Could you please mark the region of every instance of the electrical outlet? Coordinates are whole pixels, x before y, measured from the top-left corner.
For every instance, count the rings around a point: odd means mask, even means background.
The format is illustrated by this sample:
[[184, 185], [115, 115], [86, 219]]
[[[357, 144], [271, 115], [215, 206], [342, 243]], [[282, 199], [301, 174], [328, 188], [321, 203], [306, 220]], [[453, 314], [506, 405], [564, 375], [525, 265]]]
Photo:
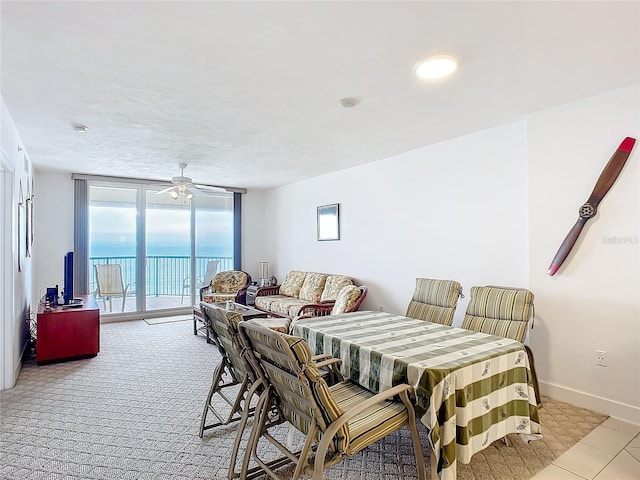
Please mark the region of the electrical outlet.
[[380, 312], [383, 312], [384, 311], [383, 306], [379, 306], [378, 308]]
[[606, 367], [607, 365], [607, 351], [597, 350], [595, 351], [596, 355], [596, 365]]

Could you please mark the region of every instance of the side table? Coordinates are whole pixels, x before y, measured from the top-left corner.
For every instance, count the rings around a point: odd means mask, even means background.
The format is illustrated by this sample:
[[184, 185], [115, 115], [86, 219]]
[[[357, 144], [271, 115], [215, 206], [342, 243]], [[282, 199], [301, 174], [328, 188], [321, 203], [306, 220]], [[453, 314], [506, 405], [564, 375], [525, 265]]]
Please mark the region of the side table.
[[40, 304], [37, 315], [36, 362], [40, 364], [58, 361], [92, 357], [96, 356], [100, 349], [100, 311], [94, 297], [90, 295], [78, 296], [83, 302], [73, 307], [65, 306], [54, 306], [50, 309], [45, 309], [44, 304]]
[[257, 285], [251, 285], [247, 287], [246, 298], [246, 305], [249, 306], [254, 306], [255, 304], [255, 299], [257, 295], [258, 289], [261, 288]]
[[278, 292], [280, 285], [264, 286], [262, 287], [258, 285], [251, 285], [247, 287], [246, 296], [246, 306], [255, 306], [255, 299], [258, 295], [260, 291], [264, 291], [263, 295], [274, 295]]
[[209, 335], [208, 327], [205, 323], [203, 314], [198, 303], [198, 305], [193, 305], [193, 323], [194, 335], [200, 334], [206, 337], [207, 343], [211, 343], [211, 339]]

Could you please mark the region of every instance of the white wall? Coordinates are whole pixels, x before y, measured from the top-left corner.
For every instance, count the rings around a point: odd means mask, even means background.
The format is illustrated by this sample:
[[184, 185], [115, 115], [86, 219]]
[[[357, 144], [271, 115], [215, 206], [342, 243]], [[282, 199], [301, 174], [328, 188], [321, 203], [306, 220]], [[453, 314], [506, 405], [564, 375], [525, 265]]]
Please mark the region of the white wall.
[[[2, 304], [0, 311], [0, 330], [2, 334], [0, 344], [1, 369], [0, 374], [0, 388], [11, 388], [17, 379], [28, 338], [28, 319], [34, 305], [31, 294], [32, 272], [32, 257], [26, 257], [26, 240], [22, 247], [22, 269], [18, 272], [18, 214], [21, 186], [24, 202], [31, 191], [30, 186], [33, 173], [31, 162], [28, 157], [26, 149], [19, 136], [12, 118], [3, 101], [1, 101], [0, 124], [0, 145], [4, 174], [7, 181], [2, 184], [3, 208], [7, 210], [2, 213], [3, 231], [0, 271], [3, 275], [2, 288], [3, 286]], [[21, 208], [22, 214], [26, 214], [26, 206]], [[12, 190], [8, 193], [5, 189]]]
[[35, 223], [37, 227], [37, 233], [35, 237], [34, 272], [33, 294], [38, 300], [46, 291], [46, 287], [59, 285], [61, 290], [64, 276], [63, 262], [65, 253], [74, 249], [74, 184], [69, 172], [64, 173], [47, 170], [37, 169], [36, 195], [38, 200], [38, 207], [35, 211]]
[[[491, 284], [528, 287], [527, 168], [525, 147], [526, 123], [521, 121], [419, 149], [380, 161], [275, 189], [266, 193], [266, 207], [268, 254], [275, 267], [275, 274], [281, 279], [291, 269], [347, 274], [370, 289], [363, 308], [404, 314], [413, 291], [416, 277], [424, 277], [459, 280], [467, 295], [471, 286]], [[341, 241], [320, 242], [316, 240], [316, 207], [339, 202], [341, 211]], [[460, 323], [469, 295], [458, 306], [455, 323]]]
[[265, 227], [264, 202], [265, 196], [264, 191], [258, 190], [251, 190], [242, 197], [242, 269], [249, 273], [253, 280], [258, 281], [260, 276], [259, 266], [259, 262], [264, 261], [269, 261], [266, 251], [265, 239], [267, 238]]
[[[545, 272], [565, 236], [578, 219], [578, 209], [589, 197], [603, 168], [625, 136], [640, 138], [639, 87], [634, 86], [541, 112], [531, 116], [528, 123], [529, 173], [530, 285], [536, 296], [536, 324], [531, 339], [539, 376], [548, 384], [542, 389], [572, 402], [640, 423], [640, 270], [639, 243], [640, 201], [639, 188], [640, 166], [640, 145], [636, 145], [620, 176], [600, 205], [596, 217], [589, 220], [572, 252], [556, 275], [550, 278]], [[595, 349], [608, 351], [608, 366], [604, 368], [595, 365]]]
[[[281, 278], [292, 269], [350, 274], [371, 289], [363, 309], [404, 313], [417, 276], [459, 280], [467, 294], [472, 285], [493, 284], [529, 287], [535, 294], [536, 320], [530, 337], [543, 394], [640, 423], [640, 335], [638, 226], [639, 222], [638, 144], [620, 178], [600, 206], [598, 216], [591, 220], [565, 266], [552, 278], [545, 274], [552, 258], [577, 216], [577, 209], [587, 199], [605, 163], [625, 136], [638, 137], [640, 112], [637, 85], [531, 115], [525, 120], [440, 143], [370, 164], [278, 188], [266, 193], [267, 251]], [[335, 242], [316, 242], [315, 208], [328, 203], [341, 203], [342, 240]], [[595, 349], [608, 351], [609, 367], [595, 367]], [[458, 305], [454, 324], [459, 324], [469, 298]]]

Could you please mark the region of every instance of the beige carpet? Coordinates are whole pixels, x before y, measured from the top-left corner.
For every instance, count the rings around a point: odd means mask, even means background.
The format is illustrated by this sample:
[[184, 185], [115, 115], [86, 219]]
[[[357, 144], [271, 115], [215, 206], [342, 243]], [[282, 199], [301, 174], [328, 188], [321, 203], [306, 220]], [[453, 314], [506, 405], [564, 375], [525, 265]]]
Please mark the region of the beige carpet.
[[193, 321], [193, 314], [186, 314], [184, 315], [180, 315], [168, 317], [161, 317], [145, 319], [143, 320], [149, 325], [155, 325], [167, 323], [178, 322], [189, 320]]
[[[173, 322], [150, 326], [143, 321], [105, 324], [101, 326], [101, 351], [95, 358], [41, 366], [30, 360], [25, 363], [15, 388], [0, 392], [0, 480], [58, 480], [118, 479], [181, 480], [225, 479], [229, 455], [234, 436], [234, 427], [221, 427], [206, 434], [204, 439], [198, 438], [199, 419], [211, 379], [211, 373], [219, 358], [216, 348], [200, 336], [194, 336], [192, 326], [184, 322]], [[545, 405], [539, 412], [544, 438], [526, 445], [513, 435], [509, 447], [498, 441], [474, 456], [470, 465], [459, 465], [457, 478], [475, 480], [527, 480], [605, 420], [605, 416], [545, 398]], [[384, 439], [357, 455], [329, 468], [324, 474], [327, 479], [359, 479], [374, 480], [417, 479], [409, 432], [402, 431]], [[427, 455], [426, 428], [420, 427], [424, 450]], [[291, 468], [284, 468], [284, 478], [291, 478]], [[288, 431], [284, 426], [280, 434], [284, 437]]]

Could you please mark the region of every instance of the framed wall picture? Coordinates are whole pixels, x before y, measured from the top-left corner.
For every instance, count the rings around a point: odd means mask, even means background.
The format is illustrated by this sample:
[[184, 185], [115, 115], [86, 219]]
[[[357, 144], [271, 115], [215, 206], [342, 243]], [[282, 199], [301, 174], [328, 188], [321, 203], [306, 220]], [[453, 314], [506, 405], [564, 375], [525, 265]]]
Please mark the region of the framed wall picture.
[[26, 204], [26, 208], [25, 221], [26, 225], [25, 246], [26, 257], [30, 257], [31, 255], [32, 238], [33, 218], [33, 198], [31, 194], [31, 190], [29, 185], [29, 181], [27, 179], [27, 194], [25, 202]]
[[26, 207], [22, 185], [22, 181], [20, 181], [19, 190], [19, 198], [17, 216], [18, 214], [18, 231], [17, 254], [18, 256], [17, 261], [18, 271], [22, 271], [24, 263], [24, 259], [26, 243]]
[[320, 241], [340, 240], [340, 229], [339, 204], [331, 204], [317, 207], [317, 240]]

